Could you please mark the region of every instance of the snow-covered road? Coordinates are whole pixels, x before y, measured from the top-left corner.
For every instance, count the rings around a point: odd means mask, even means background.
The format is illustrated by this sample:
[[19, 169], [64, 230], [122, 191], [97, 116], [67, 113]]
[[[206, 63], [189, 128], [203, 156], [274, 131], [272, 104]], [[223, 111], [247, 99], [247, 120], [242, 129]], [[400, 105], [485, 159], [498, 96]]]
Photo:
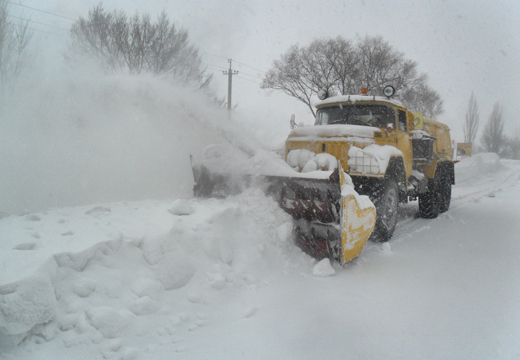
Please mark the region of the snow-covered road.
[[342, 268], [334, 264], [335, 275], [328, 277], [313, 276], [314, 261], [290, 243], [290, 218], [255, 188], [229, 199], [126, 202], [64, 208], [0, 219], [0, 358], [11, 359], [223, 359], [311, 359], [332, 358], [365, 359], [520, 359], [520, 205], [520, 162], [501, 160], [490, 154], [482, 154], [456, 164], [457, 185], [453, 189], [452, 208], [433, 220], [415, 218], [416, 202], [402, 207], [396, 233], [388, 244], [368, 243], [359, 258]]

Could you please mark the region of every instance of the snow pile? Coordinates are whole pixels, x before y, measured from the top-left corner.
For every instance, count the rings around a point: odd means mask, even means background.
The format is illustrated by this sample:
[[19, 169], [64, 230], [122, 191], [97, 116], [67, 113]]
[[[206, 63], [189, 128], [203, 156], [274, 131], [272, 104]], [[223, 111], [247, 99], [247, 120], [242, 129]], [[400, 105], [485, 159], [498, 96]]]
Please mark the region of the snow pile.
[[287, 155], [287, 164], [297, 171], [305, 167], [309, 160], [310, 160], [316, 156], [314, 152], [304, 149], [299, 149], [295, 150], [291, 150]]
[[304, 173], [321, 170], [332, 171], [336, 169], [338, 164], [337, 159], [333, 156], [329, 154], [325, 153], [319, 153], [321, 154], [316, 154], [316, 156], [307, 162], [307, 164], [303, 167], [302, 172]]
[[[120, 207], [97, 206], [87, 211], [82, 208], [63, 209], [36, 215], [48, 221], [34, 223], [24, 236], [18, 233], [5, 234], [12, 248], [3, 248], [0, 257], [3, 266], [11, 266], [10, 257], [20, 251], [15, 249], [17, 243], [25, 243], [36, 233], [39, 237], [29, 255], [41, 257], [45, 266], [33, 267], [22, 276], [3, 274], [0, 284], [0, 343], [11, 346], [25, 339], [36, 343], [49, 342], [57, 336], [63, 337], [67, 347], [86, 345], [97, 349], [105, 355], [122, 355], [134, 344], [129, 340], [138, 335], [142, 340], [142, 347], [159, 326], [171, 326], [166, 332], [175, 333], [175, 327], [189, 320], [190, 315], [179, 315], [180, 324], [171, 325], [183, 299], [192, 304], [200, 304], [210, 290], [249, 286], [256, 283], [254, 269], [274, 255], [280, 261], [280, 255], [293, 247], [290, 240], [292, 228], [291, 218], [279, 208], [276, 202], [257, 189], [251, 189], [236, 197], [225, 200], [179, 200], [145, 211], [141, 210], [146, 204], [135, 203]], [[63, 235], [64, 221], [48, 222], [52, 218], [64, 219], [60, 213], [81, 213], [95, 220], [92, 230], [121, 229], [119, 234], [107, 235], [113, 239], [95, 238], [83, 243], [74, 241], [77, 230], [72, 223], [68, 224], [71, 235]], [[68, 245], [61, 247], [53, 241], [47, 242], [46, 234], [60, 233]], [[12, 216], [0, 220], [5, 225], [21, 220]], [[133, 210], [139, 213], [132, 216], [128, 213]], [[199, 319], [202, 327], [205, 319]]]
[[333, 171], [337, 168], [338, 160], [333, 155], [326, 153], [315, 154], [314, 152], [304, 149], [296, 149], [289, 152], [287, 156], [287, 162], [291, 167], [297, 171], [301, 170], [302, 173], [304, 173], [321, 170], [329, 171]]
[[[195, 159], [195, 164], [198, 166], [202, 165], [209, 169], [211, 173], [215, 174], [236, 175], [242, 175], [246, 174], [254, 176], [262, 175], [324, 179], [328, 178], [336, 167], [337, 161], [334, 156], [327, 154], [318, 154], [305, 150], [300, 152], [296, 151], [295, 156], [291, 158], [291, 163], [305, 163], [304, 168], [307, 163], [311, 162], [307, 168], [307, 172], [299, 172], [274, 152], [256, 148], [247, 153], [242, 149], [227, 143], [209, 145], [204, 151], [204, 157], [199, 159]], [[331, 170], [320, 170], [320, 168]]]
[[331, 276], [335, 274], [335, 270], [333, 268], [329, 259], [325, 258], [318, 262], [313, 268], [313, 275], [317, 277], [327, 277]]
[[503, 166], [498, 155], [494, 153], [479, 153], [469, 157], [462, 158], [460, 162], [456, 163], [455, 170], [455, 177], [456, 183], [464, 182], [471, 179], [501, 170]]
[[56, 301], [51, 280], [48, 273], [38, 274], [37, 272], [32, 275], [17, 282], [0, 285], [0, 334], [12, 336], [18, 339], [17, 335], [23, 334], [32, 329], [34, 325], [47, 322], [55, 316], [56, 308]]

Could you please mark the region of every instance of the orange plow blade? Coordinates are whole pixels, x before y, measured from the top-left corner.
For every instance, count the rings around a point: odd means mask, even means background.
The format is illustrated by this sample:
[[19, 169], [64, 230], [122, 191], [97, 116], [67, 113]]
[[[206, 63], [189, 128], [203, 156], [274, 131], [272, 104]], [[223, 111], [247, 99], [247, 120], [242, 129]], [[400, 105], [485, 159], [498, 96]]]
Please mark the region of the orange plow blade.
[[[343, 264], [350, 261], [358, 256], [369, 238], [374, 228], [376, 220], [376, 211], [374, 206], [370, 206], [362, 207], [355, 195], [346, 191], [342, 191], [342, 205], [341, 228], [341, 256], [340, 263]], [[344, 178], [344, 173], [340, 175]], [[344, 184], [346, 180], [342, 180]]]

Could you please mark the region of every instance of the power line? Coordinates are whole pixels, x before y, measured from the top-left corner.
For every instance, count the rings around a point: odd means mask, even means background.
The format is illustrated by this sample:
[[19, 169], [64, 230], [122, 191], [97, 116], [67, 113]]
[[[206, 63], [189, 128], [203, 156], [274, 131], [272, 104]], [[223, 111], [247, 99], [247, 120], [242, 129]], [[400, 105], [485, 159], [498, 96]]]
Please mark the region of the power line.
[[220, 71], [227, 70], [227, 68], [220, 66], [211, 64], [207, 64], [204, 66], [211, 68], [216, 71]]
[[[225, 72], [226, 75], [227, 73], [227, 68], [221, 67], [217, 65], [207, 64], [206, 67], [211, 70], [216, 71], [221, 71]], [[261, 85], [261, 82], [256, 81], [239, 75], [238, 77], [244, 80], [252, 82]], [[263, 80], [260, 78], [246, 73], [240, 72], [241, 75], [247, 75], [255, 78], [256, 79]]]
[[261, 85], [261, 83], [253, 80], [251, 80], [247, 78], [241, 77], [243, 76], [237, 76], [240, 78], [244, 80], [248, 81]]
[[251, 74], [246, 73], [242, 71], [241, 70], [241, 74], [250, 76], [257, 79], [261, 80], [263, 79], [259, 77]]
[[[212, 64], [206, 64], [204, 65], [208, 68], [210, 68], [215, 71], [226, 70], [228, 69], [221, 66]], [[240, 74], [249, 76], [256, 79], [261, 81], [263, 80], [262, 78], [255, 75], [251, 74], [241, 71]]]
[[30, 30], [34, 31], [48, 35], [60, 37], [62, 38], [66, 36], [64, 34], [52, 33], [38, 29], [30, 27], [26, 27]]
[[67, 31], [69, 30], [65, 29], [51, 25], [40, 22], [33, 20], [20, 17], [12, 15], [7, 15], [10, 17], [19, 19], [23, 20], [37, 24], [43, 25], [49, 27], [65, 31], [69, 32]]
[[[226, 68], [218, 65], [210, 64], [206, 64], [205, 66], [215, 71], [224, 71], [228, 69]], [[249, 76], [259, 80], [263, 80], [263, 79], [257, 76], [247, 73], [241, 71], [240, 74]]]
[[30, 9], [36, 11], [44, 13], [58, 17], [66, 19], [71, 21], [75, 21], [78, 19], [74, 19], [61, 15], [57, 14], [43, 10], [31, 7], [24, 5], [18, 4], [10, 1], [6, 1], [7, 3], [18, 6]]
[[236, 60], [236, 62], [242, 65], [250, 68], [254, 70], [258, 71], [262, 73], [265, 73], [265, 71], [258, 69], [248, 65]]
[[[235, 62], [247, 67], [265, 74], [266, 72], [257, 68], [251, 66], [241, 62], [237, 60], [234, 60]], [[226, 57], [222, 56], [206, 52], [205, 50], [204, 52], [205, 54], [216, 57], [225, 59], [229, 59]]]

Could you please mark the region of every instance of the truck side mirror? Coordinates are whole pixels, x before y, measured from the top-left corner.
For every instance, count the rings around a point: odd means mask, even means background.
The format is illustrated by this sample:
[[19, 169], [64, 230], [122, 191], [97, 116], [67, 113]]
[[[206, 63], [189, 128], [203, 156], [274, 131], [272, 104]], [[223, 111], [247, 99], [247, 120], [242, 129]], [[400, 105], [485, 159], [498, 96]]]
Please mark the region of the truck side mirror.
[[295, 120], [295, 114], [292, 114], [291, 117], [290, 124], [290, 128], [293, 129], [296, 127], [297, 127]]
[[423, 129], [424, 127], [424, 122], [423, 113], [421, 112], [416, 112], [418, 113], [414, 113], [413, 128], [414, 129]]

